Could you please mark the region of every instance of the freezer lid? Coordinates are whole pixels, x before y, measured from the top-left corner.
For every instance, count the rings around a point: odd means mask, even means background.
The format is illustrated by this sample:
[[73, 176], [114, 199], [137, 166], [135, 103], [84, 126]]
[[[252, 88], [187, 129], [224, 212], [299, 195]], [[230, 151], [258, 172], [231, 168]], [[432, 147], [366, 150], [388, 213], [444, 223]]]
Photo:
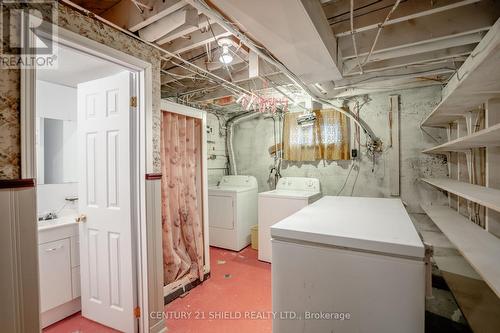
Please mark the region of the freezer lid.
[[271, 228], [271, 237], [276, 238], [281, 238], [321, 244], [329, 246], [334, 246], [350, 248], [356, 250], [390, 254], [390, 255], [410, 257], [423, 258], [425, 250], [422, 242], [400, 199], [349, 197], [341, 197], [325, 196], [314, 203], [275, 224]]

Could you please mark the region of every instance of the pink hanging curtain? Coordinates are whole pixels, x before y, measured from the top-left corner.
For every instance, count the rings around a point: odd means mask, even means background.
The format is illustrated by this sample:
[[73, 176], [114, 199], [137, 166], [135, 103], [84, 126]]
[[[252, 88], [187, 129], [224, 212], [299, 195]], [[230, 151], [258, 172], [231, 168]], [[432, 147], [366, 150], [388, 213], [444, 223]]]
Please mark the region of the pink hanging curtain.
[[163, 262], [165, 286], [185, 276], [203, 279], [203, 264], [204, 260], [203, 245], [203, 230], [201, 220], [201, 200], [199, 196], [200, 190], [198, 185], [197, 172], [201, 160], [199, 156], [200, 136], [200, 120], [195, 118], [168, 112], [162, 112], [161, 143], [162, 193]]

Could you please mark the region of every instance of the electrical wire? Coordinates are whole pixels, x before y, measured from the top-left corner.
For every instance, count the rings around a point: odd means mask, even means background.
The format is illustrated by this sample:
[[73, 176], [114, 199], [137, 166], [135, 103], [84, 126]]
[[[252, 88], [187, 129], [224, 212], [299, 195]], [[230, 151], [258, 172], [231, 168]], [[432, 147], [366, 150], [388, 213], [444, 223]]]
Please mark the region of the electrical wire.
[[358, 66], [360, 70], [360, 74], [363, 74], [363, 68], [361, 64], [358, 56], [358, 52], [356, 43], [356, 39], [354, 29], [354, 0], [350, 0], [350, 19], [351, 35], [353, 46], [355, 56], [357, 63]]
[[364, 60], [361, 66], [364, 66], [369, 60], [374, 50], [381, 32], [385, 24], [396, 9], [401, 1], [402, 0], [397, 0], [387, 15], [383, 22], [379, 25], [375, 38], [373, 42], [370, 50], [368, 54]]
[[353, 168], [354, 168], [355, 162], [356, 161], [352, 161], [352, 163], [348, 173], [344, 182], [341, 188], [336, 195], [337, 196], [339, 196], [344, 189], [348, 181], [348, 180]]
[[237, 26], [228, 20], [218, 12], [213, 10], [204, 0], [183, 0], [206, 15], [215, 18], [216, 22], [230, 32], [249, 47], [259, 54], [262, 58], [275, 66], [280, 70], [296, 85], [301, 88], [314, 100], [321, 103], [329, 105], [337, 111], [345, 115], [354, 121], [356, 125], [361, 127], [377, 145], [382, 144], [380, 140], [371, 129], [369, 125], [361, 119], [357, 119], [351, 112], [338, 108], [330, 101], [317, 95], [294, 73], [287, 68], [281, 61], [277, 59], [266, 49], [258, 45], [244, 33], [239, 30]]

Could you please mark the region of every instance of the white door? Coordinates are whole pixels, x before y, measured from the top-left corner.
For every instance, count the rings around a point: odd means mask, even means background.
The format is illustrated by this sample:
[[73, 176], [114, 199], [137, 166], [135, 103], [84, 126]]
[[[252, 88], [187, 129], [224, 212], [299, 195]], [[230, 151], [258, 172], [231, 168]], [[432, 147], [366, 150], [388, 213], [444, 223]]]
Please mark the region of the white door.
[[137, 332], [137, 324], [134, 314], [136, 301], [134, 265], [132, 257], [131, 216], [130, 125], [131, 114], [130, 99], [131, 72], [123, 72], [112, 76], [79, 84], [78, 89], [79, 162], [80, 168], [79, 201], [79, 213], [86, 217], [80, 226], [81, 299], [83, 316], [107, 326], [126, 332]]

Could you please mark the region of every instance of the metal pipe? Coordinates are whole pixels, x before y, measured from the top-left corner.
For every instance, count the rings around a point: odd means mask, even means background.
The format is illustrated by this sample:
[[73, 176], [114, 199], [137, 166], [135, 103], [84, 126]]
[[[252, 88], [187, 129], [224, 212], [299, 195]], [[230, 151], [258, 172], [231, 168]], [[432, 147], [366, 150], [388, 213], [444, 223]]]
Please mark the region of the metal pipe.
[[[264, 59], [277, 67], [295, 84], [300, 87], [312, 98], [317, 101], [329, 105], [337, 111], [345, 115], [354, 121], [357, 125], [363, 129], [374, 142], [380, 142], [380, 140], [363, 120], [359, 119], [349, 111], [343, 110], [339, 108], [327, 100], [317, 96], [287, 68], [280, 62], [272, 57], [265, 54], [249, 39], [237, 30], [230, 24], [226, 23], [225, 19], [219, 14], [215, 12], [205, 4], [195, 0], [183, 0], [196, 8], [201, 12], [210, 14], [219, 24], [232, 33], [250, 48], [256, 52]], [[230, 86], [234, 89], [250, 95], [255, 95], [255, 94], [216, 75], [199, 67], [177, 55], [164, 49], [157, 45], [146, 41], [129, 31], [99, 16], [95, 15], [88, 10], [76, 4], [69, 0], [61, 0], [63, 3], [84, 13], [88, 16], [92, 15], [96, 19], [131, 37], [144, 43], [165, 54], [169, 57], [174, 58], [194, 68], [198, 71], [207, 75], [220, 84]], [[169, 58], [163, 57], [161, 59], [169, 61]]]
[[350, 20], [351, 36], [354, 52], [358, 67], [359, 67], [361, 74], [363, 73], [363, 69], [360, 62], [358, 55], [358, 53], [356, 41], [354, 29], [354, 0], [350, 0]]
[[[215, 81], [220, 84], [230, 86], [239, 91], [248, 94], [253, 95], [255, 94], [214, 74], [192, 63], [173, 53], [168, 51], [153, 43], [147, 41], [143, 39], [131, 32], [111, 22], [74, 3], [70, 0], [59, 0], [62, 2], [71, 7], [76, 9], [81, 12], [85, 13], [87, 16], [92, 17], [121, 32], [154, 48], [155, 49], [168, 56], [176, 59], [191, 67], [196, 69], [199, 73], [197, 74], [203, 73], [211, 77]], [[164, 60], [169, 61], [170, 59], [166, 57], [160, 57]]]
[[373, 52], [381, 32], [384, 26], [389, 19], [393, 12], [395, 11], [399, 4], [401, 0], [397, 0], [389, 12], [384, 20], [379, 26], [374, 40], [371, 48], [368, 54], [364, 60], [361, 66], [364, 66], [369, 60]]
[[183, 0], [187, 3], [195, 8], [200, 12], [211, 18], [215, 22], [230, 32], [249, 48], [258, 54], [263, 59], [275, 66], [285, 74], [293, 83], [301, 88], [315, 101], [328, 105], [337, 111], [345, 115], [351, 119], [367, 133], [370, 138], [375, 142], [380, 143], [380, 139], [376, 136], [369, 126], [362, 120], [357, 118], [352, 112], [339, 108], [331, 102], [317, 95], [280, 61], [276, 59], [263, 48], [259, 46], [252, 40], [243, 33], [236, 29], [233, 24], [229, 22], [219, 13], [208, 6], [204, 0]]
[[242, 121], [251, 119], [260, 116], [260, 112], [251, 112], [253, 111], [242, 114], [243, 115], [238, 115], [228, 120], [226, 124], [227, 133], [226, 136], [226, 144], [228, 151], [229, 159], [230, 173], [233, 175], [238, 175], [237, 167], [234, 154], [233, 141], [233, 130], [234, 126]]

